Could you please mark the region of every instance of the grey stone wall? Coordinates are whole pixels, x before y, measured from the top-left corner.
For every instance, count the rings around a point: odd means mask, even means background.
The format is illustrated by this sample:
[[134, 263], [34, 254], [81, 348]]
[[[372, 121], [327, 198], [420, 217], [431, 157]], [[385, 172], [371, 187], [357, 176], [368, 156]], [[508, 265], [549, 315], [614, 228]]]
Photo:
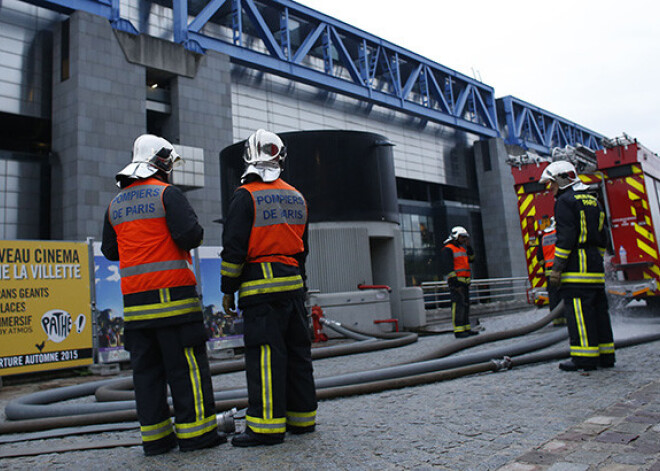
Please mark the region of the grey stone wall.
[[56, 29], [54, 41], [53, 80], [52, 144], [54, 152], [52, 198], [52, 235], [53, 239], [82, 240], [89, 236], [101, 239], [102, 223], [106, 207], [117, 190], [114, 177], [117, 171], [130, 162], [133, 139], [146, 130], [145, 91], [145, 68], [127, 62], [108, 20], [82, 12], [76, 12], [70, 16], [70, 50], [70, 74], [67, 80], [61, 81], [60, 47], [62, 24]]
[[231, 97], [231, 65], [228, 57], [208, 50], [201, 60], [195, 78], [178, 77], [176, 84], [177, 103], [172, 105], [178, 114], [179, 138], [180, 144], [204, 148], [204, 161], [205, 185], [203, 189], [196, 189], [185, 193], [196, 211], [205, 230], [205, 245], [221, 245], [222, 226], [214, 221], [222, 217], [221, 204], [219, 151], [233, 143]]
[[89, 236], [100, 239], [105, 208], [117, 190], [114, 177], [117, 171], [130, 162], [133, 142], [137, 136], [146, 132], [146, 76], [148, 67], [174, 75], [172, 109], [169, 125], [172, 143], [204, 149], [205, 187], [187, 191], [187, 195], [205, 229], [205, 245], [219, 245], [221, 241], [221, 226], [212, 221], [221, 217], [219, 182], [219, 150], [232, 143], [230, 64], [228, 57], [212, 52], [201, 56], [185, 50], [182, 46], [143, 35], [134, 36], [114, 31], [106, 19], [77, 11], [70, 17], [70, 77], [62, 82], [60, 52], [62, 25], [56, 28], [54, 44], [53, 91], [53, 198], [52, 235], [54, 239], [83, 240]]
[[474, 146], [475, 152], [475, 165], [479, 189], [482, 220], [489, 278], [526, 276], [527, 272], [524, 254], [524, 249], [520, 227], [518, 207], [514, 187], [514, 182], [509, 165], [505, 162], [507, 154], [502, 138], [478, 141]]

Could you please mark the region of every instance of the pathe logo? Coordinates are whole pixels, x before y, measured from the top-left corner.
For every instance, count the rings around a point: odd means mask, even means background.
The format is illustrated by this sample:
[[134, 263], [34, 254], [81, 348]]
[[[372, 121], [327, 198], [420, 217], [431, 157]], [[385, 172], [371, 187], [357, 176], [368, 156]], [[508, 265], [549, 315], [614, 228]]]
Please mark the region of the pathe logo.
[[41, 319], [41, 325], [48, 338], [54, 342], [59, 343], [66, 339], [71, 331], [73, 326], [72, 316], [66, 311], [56, 309], [46, 312]]

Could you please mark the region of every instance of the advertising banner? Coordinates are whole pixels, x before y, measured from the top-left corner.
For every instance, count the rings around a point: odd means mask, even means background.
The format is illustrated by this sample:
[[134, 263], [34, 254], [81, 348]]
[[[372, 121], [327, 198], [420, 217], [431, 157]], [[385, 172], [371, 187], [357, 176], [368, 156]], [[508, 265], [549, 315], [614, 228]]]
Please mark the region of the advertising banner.
[[88, 244], [84, 243], [44, 241], [0, 241], [0, 376], [89, 365], [93, 362]]
[[[96, 306], [96, 336], [99, 363], [108, 363], [129, 360], [129, 353], [124, 349], [123, 302], [120, 284], [119, 263], [107, 260], [100, 251], [100, 242], [94, 242], [94, 251]], [[222, 349], [243, 346], [242, 327], [242, 318], [235, 319], [226, 315], [222, 309], [222, 294], [220, 290], [220, 247], [201, 247], [193, 251], [193, 260], [204, 313], [204, 323], [208, 338], [208, 346], [211, 351]]]
[[195, 251], [195, 258], [200, 261], [197, 276], [201, 286], [202, 303], [204, 311], [204, 322], [208, 337], [208, 345], [211, 351], [216, 350], [243, 346], [243, 317], [234, 318], [225, 314], [222, 305], [223, 294], [220, 289], [221, 265], [220, 251], [222, 247], [206, 247], [202, 246]]
[[109, 363], [130, 360], [129, 354], [124, 348], [123, 309], [123, 299], [121, 291], [119, 269], [119, 263], [107, 260], [100, 251], [101, 242], [94, 242], [95, 287], [96, 307], [95, 315], [96, 327], [96, 343], [99, 363]]

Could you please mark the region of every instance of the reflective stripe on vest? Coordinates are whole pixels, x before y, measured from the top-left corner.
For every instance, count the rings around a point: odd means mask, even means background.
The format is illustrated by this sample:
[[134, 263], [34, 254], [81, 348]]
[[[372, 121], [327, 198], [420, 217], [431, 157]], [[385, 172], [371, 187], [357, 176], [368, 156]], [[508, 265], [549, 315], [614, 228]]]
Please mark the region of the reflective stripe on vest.
[[174, 261], [156, 262], [128, 267], [120, 269], [120, 275], [124, 277], [151, 273], [159, 271], [188, 268], [188, 269], [192, 270], [192, 264], [185, 260], [172, 260]]
[[201, 311], [201, 307], [199, 298], [195, 297], [172, 301], [163, 300], [159, 303], [144, 305], [130, 306], [124, 307], [124, 321], [127, 322], [169, 318]]
[[193, 271], [190, 253], [179, 248], [172, 238], [166, 220], [166, 212], [162, 199], [164, 191], [170, 185], [153, 178], [140, 180], [119, 192], [111, 202], [108, 211], [109, 220], [117, 235], [120, 263], [121, 287], [123, 295], [165, 288], [196, 285], [196, 279]]
[[254, 219], [248, 246], [247, 263], [268, 262], [277, 262], [298, 267], [298, 263], [293, 256], [304, 251], [302, 238], [307, 220], [307, 207], [303, 196], [294, 187], [279, 179], [271, 183], [253, 182], [241, 186], [251, 193], [254, 206]]
[[270, 294], [288, 291], [294, 291], [303, 288], [303, 280], [301, 275], [294, 275], [296, 276], [282, 277], [278, 277], [267, 279], [261, 279], [242, 283], [239, 289], [239, 298], [252, 295], [263, 294]]
[[471, 278], [471, 270], [467, 253], [466, 248], [452, 244], [451, 242], [446, 245], [452, 250], [453, 254], [454, 271], [457, 277], [467, 278]]

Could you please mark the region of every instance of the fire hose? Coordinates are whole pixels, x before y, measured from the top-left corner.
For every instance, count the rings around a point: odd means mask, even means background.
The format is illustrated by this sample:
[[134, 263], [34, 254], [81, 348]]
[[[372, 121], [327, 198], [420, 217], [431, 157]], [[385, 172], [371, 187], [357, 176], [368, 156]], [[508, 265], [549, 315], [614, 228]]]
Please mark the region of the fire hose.
[[[322, 399], [374, 392], [455, 378], [471, 374], [565, 357], [569, 354], [567, 348], [555, 349], [548, 352], [534, 353], [529, 352], [550, 346], [566, 338], [565, 329], [530, 340], [522, 341], [512, 346], [500, 347], [457, 357], [422, 361], [410, 364], [398, 365], [362, 372], [317, 379], [317, 398]], [[43, 405], [89, 394], [102, 383], [116, 382], [121, 380], [108, 380], [33, 394], [11, 402], [6, 411], [8, 418], [20, 417], [20, 422], [0, 424], [0, 433], [16, 433], [22, 431], [32, 431], [52, 428], [118, 421], [135, 420], [134, 401], [120, 401], [116, 410], [104, 411], [95, 410], [82, 416], [66, 417], [51, 415], [56, 412], [53, 407]], [[227, 410], [233, 407], [244, 407], [247, 403], [245, 388], [217, 392], [214, 396], [217, 410]], [[660, 340], [660, 332], [616, 341], [616, 348], [622, 348], [641, 343]], [[84, 406], [93, 404], [78, 404], [73, 407], [78, 411]], [[497, 362], [494, 358], [506, 358]], [[55, 407], [61, 409], [63, 404]], [[369, 344], [378, 342], [363, 342]]]
[[[69, 416], [84, 415], [93, 415], [84, 424], [101, 423], [110, 420], [122, 421], [134, 419], [135, 402], [130, 400], [107, 402], [64, 404], [53, 404], [59, 402], [90, 395], [96, 393], [99, 388], [106, 386], [128, 384], [130, 378], [99, 381], [31, 394], [10, 402], [5, 409], [8, 420], [29, 420], [33, 424], [24, 424], [35, 431], [39, 425], [33, 421], [45, 420], [44, 427], [63, 426]], [[449, 369], [480, 361], [512, 353], [507, 347], [506, 351], [500, 349], [480, 353], [477, 357], [468, 356], [416, 363], [363, 372], [318, 379], [316, 383], [319, 390], [392, 378], [399, 376], [408, 376], [440, 369]], [[247, 402], [247, 392], [244, 387], [236, 390], [218, 391], [214, 394], [217, 409], [222, 410], [245, 406]], [[528, 347], [513, 350], [514, 354], [519, 351], [525, 352], [531, 349], [542, 348], [545, 343], [532, 342]], [[559, 332], [545, 342], [555, 343], [565, 336], [558, 337]], [[0, 424], [0, 433], [7, 433], [6, 427], [19, 424]], [[61, 418], [60, 422], [49, 420], [55, 417]], [[322, 392], [320, 398], [328, 398]], [[116, 413], [116, 419], [112, 419], [112, 413]], [[377, 342], [363, 342], [370, 344]]]

